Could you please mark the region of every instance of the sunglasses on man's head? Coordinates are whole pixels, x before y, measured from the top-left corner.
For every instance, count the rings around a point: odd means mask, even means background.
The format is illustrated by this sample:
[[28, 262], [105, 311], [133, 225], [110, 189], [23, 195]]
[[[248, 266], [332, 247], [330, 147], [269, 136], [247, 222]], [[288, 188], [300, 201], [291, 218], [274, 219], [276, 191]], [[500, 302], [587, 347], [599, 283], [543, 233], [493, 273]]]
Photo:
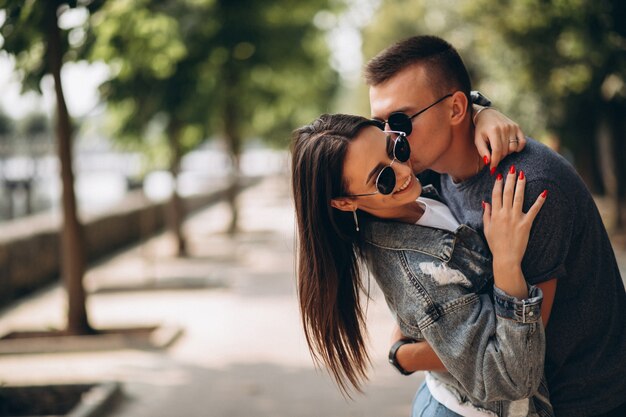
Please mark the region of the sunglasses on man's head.
[[408, 137], [412, 131], [412, 125], [413, 119], [447, 98], [452, 96], [454, 94], [447, 94], [425, 108], [410, 116], [402, 112], [394, 112], [389, 115], [388, 120], [372, 119], [375, 121], [383, 125], [383, 130], [385, 124], [388, 124], [391, 130], [404, 132]]
[[368, 196], [380, 194], [388, 195], [392, 193], [396, 185], [396, 176], [392, 166], [395, 160], [402, 162], [408, 161], [410, 156], [410, 146], [405, 133], [401, 131], [390, 131], [383, 131], [389, 134], [398, 134], [397, 138], [391, 140], [394, 140], [393, 151], [393, 158], [390, 164], [384, 167], [379, 173], [376, 179], [376, 187], [377, 191], [372, 193], [358, 194], [349, 194], [343, 196], [345, 197], [355, 197]]

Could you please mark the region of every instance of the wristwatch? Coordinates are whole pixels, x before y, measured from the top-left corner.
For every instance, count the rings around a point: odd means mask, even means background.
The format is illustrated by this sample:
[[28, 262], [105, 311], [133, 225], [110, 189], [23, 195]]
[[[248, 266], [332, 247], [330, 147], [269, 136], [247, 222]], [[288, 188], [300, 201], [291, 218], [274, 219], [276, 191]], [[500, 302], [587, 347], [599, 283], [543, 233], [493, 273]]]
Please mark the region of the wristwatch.
[[407, 338], [403, 338], [394, 343], [390, 349], [389, 354], [389, 363], [399, 371], [403, 375], [411, 375], [413, 372], [406, 371], [398, 362], [396, 356], [397, 350], [403, 345], [411, 343], [415, 343], [416, 341], [415, 339]]
[[492, 104], [491, 100], [489, 99], [481, 93], [478, 91], [474, 90], [470, 92], [470, 98], [472, 103], [475, 104], [486, 107], [490, 107]]

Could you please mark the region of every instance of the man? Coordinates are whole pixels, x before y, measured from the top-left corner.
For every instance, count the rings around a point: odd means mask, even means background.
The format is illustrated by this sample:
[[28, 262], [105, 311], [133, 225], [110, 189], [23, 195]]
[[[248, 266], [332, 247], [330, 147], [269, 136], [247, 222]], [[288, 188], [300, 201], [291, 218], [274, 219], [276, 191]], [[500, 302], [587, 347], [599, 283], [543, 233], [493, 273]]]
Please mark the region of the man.
[[[522, 268], [527, 281], [540, 287], [544, 294], [542, 318], [546, 327], [546, 354], [545, 369], [551, 400], [557, 416], [591, 416], [622, 412], [626, 407], [626, 294], [611, 245], [594, 201], [581, 179], [565, 159], [530, 138], [524, 151], [506, 156], [495, 172], [484, 166], [481, 156], [476, 154], [473, 142], [473, 122], [469, 104], [470, 80], [466, 69], [456, 50], [442, 39], [428, 36], [416, 36], [392, 45], [371, 60], [366, 66], [365, 77], [370, 89], [370, 103], [373, 118], [385, 121], [390, 129], [406, 131], [412, 149], [411, 164], [416, 174], [431, 170], [441, 174], [436, 188], [459, 221], [482, 231], [482, 200], [488, 201], [496, 176], [509, 172], [523, 172], [527, 179], [525, 205], [526, 210], [538, 195], [546, 191], [549, 195], [543, 208], [535, 221]], [[432, 350], [424, 343], [413, 343], [394, 348], [395, 359], [403, 370], [425, 370], [424, 362], [432, 369], [442, 368]], [[520, 139], [512, 136], [509, 145], [514, 148]], [[422, 365], [416, 365], [418, 357]]]

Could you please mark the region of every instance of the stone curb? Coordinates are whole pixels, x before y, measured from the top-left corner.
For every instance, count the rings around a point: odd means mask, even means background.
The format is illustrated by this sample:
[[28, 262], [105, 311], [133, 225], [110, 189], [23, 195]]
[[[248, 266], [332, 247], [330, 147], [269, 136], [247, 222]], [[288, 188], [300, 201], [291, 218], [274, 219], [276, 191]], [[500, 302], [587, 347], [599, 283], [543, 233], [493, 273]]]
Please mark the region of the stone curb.
[[117, 382], [104, 382], [96, 385], [88, 392], [84, 395], [79, 403], [66, 417], [95, 417], [102, 414], [105, 410], [105, 408], [111, 404], [113, 400], [120, 396], [121, 392], [120, 384]]
[[[100, 329], [102, 333], [94, 335], [76, 336], [52, 336], [38, 335], [45, 332], [18, 332], [10, 333], [0, 338], [0, 355], [55, 353], [83, 351], [100, 351], [126, 349], [141, 349], [145, 350], [156, 349], [163, 349], [171, 345], [183, 332], [182, 327], [174, 325], [163, 325], [159, 326], [111, 329]], [[38, 333], [32, 336], [28, 333]]]

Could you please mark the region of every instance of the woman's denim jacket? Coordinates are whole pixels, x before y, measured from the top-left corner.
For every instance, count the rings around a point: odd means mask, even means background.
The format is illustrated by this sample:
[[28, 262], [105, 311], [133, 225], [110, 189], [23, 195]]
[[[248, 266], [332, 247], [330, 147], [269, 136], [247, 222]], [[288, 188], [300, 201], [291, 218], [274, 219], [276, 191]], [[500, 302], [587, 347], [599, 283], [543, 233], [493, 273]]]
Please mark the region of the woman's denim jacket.
[[545, 337], [540, 312], [543, 296], [539, 288], [529, 285], [529, 298], [521, 301], [506, 294], [494, 286], [490, 254], [484, 241], [478, 233], [463, 224], [455, 232], [409, 224], [371, 220], [362, 227], [363, 249], [368, 267], [375, 277], [384, 294], [389, 307], [395, 314], [402, 333], [411, 338], [428, 341], [449, 372], [431, 372], [432, 376], [445, 384], [460, 401], [468, 401], [479, 408], [499, 416], [553, 416], [543, 375], [545, 344]]

